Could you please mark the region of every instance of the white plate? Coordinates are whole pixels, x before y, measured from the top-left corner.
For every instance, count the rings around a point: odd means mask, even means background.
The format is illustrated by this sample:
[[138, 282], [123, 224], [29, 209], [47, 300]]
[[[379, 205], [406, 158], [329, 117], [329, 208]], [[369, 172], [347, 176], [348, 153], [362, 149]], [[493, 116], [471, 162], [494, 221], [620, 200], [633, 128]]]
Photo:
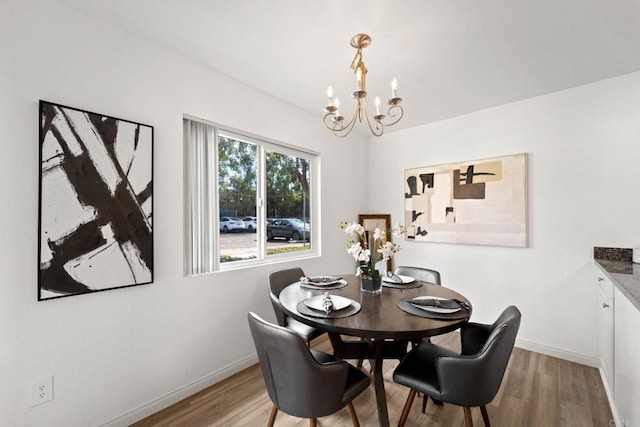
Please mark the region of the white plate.
[[402, 281], [403, 282], [398, 282], [387, 276], [383, 276], [382, 280], [387, 283], [402, 284], [406, 284], [414, 282], [416, 279], [412, 277], [404, 275], [395, 275], [398, 276]]
[[[412, 305], [423, 310], [435, 313], [448, 314], [457, 312], [461, 310], [461, 308], [447, 308], [428, 306], [421, 305], [412, 303]], [[422, 296], [420, 297], [415, 297], [414, 300], [429, 299], [439, 299], [439, 297], [429, 296]]]
[[312, 276], [300, 281], [302, 283], [315, 286], [328, 286], [333, 285], [340, 282], [342, 278], [330, 276]]
[[[308, 307], [315, 310], [324, 311], [323, 302], [325, 295], [318, 295], [314, 297], [308, 298], [304, 300], [304, 304]], [[341, 310], [351, 305], [351, 300], [347, 298], [341, 296], [335, 295], [329, 295], [333, 303], [333, 311]]]

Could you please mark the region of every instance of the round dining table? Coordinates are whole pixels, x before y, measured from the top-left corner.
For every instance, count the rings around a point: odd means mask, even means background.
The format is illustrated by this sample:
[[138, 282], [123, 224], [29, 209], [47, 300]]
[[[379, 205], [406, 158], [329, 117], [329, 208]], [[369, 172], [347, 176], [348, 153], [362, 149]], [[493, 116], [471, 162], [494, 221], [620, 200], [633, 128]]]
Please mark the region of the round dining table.
[[[382, 371], [383, 359], [400, 359], [406, 354], [407, 346], [410, 342], [417, 342], [425, 338], [446, 333], [457, 329], [470, 318], [472, 309], [471, 304], [467, 298], [455, 291], [446, 287], [423, 282], [414, 283], [406, 287], [383, 287], [381, 294], [373, 294], [361, 291], [359, 278], [354, 275], [342, 275], [348, 285], [335, 289], [311, 289], [298, 282], [291, 284], [284, 289], [279, 296], [282, 307], [289, 316], [303, 323], [328, 332], [335, 356], [344, 359], [371, 360], [379, 421], [380, 426], [389, 426], [389, 420]], [[398, 308], [400, 300], [413, 298], [419, 296], [432, 296], [447, 299], [456, 299], [468, 304], [468, 310], [463, 310], [453, 319], [434, 319], [411, 314]], [[360, 305], [360, 310], [350, 316], [327, 318], [320, 315], [308, 315], [308, 310], [298, 311], [298, 305], [308, 298], [326, 293], [351, 299], [355, 302], [354, 306]], [[342, 335], [363, 338], [355, 341], [343, 340]]]

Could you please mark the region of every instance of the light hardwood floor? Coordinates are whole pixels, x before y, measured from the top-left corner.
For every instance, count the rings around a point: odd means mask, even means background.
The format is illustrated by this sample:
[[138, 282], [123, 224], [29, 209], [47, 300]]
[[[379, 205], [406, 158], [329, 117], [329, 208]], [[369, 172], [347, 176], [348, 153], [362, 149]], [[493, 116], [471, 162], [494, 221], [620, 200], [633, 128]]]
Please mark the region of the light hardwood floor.
[[[588, 427], [610, 427], [611, 413], [599, 373], [597, 369], [528, 351], [516, 348], [513, 352], [501, 387], [496, 397], [487, 407], [492, 426]], [[266, 426], [272, 404], [266, 392], [259, 366], [255, 365], [225, 380], [134, 424], [137, 427], [160, 426]], [[436, 406], [429, 400], [426, 414], [421, 414], [421, 399], [415, 398], [406, 426], [431, 426], [435, 427], [464, 426], [463, 409], [452, 405]], [[408, 389], [393, 382], [392, 375], [398, 361], [384, 361], [384, 377], [391, 424], [396, 425], [408, 394]], [[362, 427], [378, 426], [374, 391], [371, 387], [353, 401]], [[318, 419], [318, 426], [345, 427], [352, 426], [348, 411], [345, 407], [336, 414]], [[308, 421], [289, 416], [280, 411], [275, 422], [275, 427], [308, 426]], [[432, 339], [435, 343], [459, 350], [459, 333], [451, 333]], [[313, 341], [312, 347], [331, 352], [331, 347], [326, 336]], [[474, 426], [484, 426], [479, 408], [472, 408]]]

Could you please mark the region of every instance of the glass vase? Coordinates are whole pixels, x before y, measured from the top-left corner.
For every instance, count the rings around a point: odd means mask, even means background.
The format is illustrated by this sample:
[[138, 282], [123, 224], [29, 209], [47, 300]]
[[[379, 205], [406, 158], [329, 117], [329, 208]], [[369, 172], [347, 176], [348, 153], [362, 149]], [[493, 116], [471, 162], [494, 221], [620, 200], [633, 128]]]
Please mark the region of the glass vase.
[[380, 275], [374, 277], [364, 274], [360, 274], [361, 291], [374, 294], [380, 294], [382, 291], [382, 279]]

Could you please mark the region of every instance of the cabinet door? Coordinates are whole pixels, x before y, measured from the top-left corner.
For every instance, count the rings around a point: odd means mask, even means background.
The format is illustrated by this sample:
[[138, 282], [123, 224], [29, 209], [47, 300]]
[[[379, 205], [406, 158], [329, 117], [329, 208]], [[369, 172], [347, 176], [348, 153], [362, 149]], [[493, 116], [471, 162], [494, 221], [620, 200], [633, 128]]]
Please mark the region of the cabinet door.
[[614, 341], [613, 337], [614, 331], [614, 317], [613, 298], [607, 296], [606, 290], [599, 286], [598, 291], [599, 296], [598, 301], [598, 344], [600, 361], [607, 383], [610, 392], [614, 393]]
[[615, 366], [614, 378], [615, 388], [614, 397], [618, 415], [623, 423], [630, 425], [636, 425], [640, 419], [640, 406], [638, 402], [640, 395], [640, 333], [640, 311], [615, 287], [614, 294], [615, 306], [614, 310], [615, 348], [614, 352]]

